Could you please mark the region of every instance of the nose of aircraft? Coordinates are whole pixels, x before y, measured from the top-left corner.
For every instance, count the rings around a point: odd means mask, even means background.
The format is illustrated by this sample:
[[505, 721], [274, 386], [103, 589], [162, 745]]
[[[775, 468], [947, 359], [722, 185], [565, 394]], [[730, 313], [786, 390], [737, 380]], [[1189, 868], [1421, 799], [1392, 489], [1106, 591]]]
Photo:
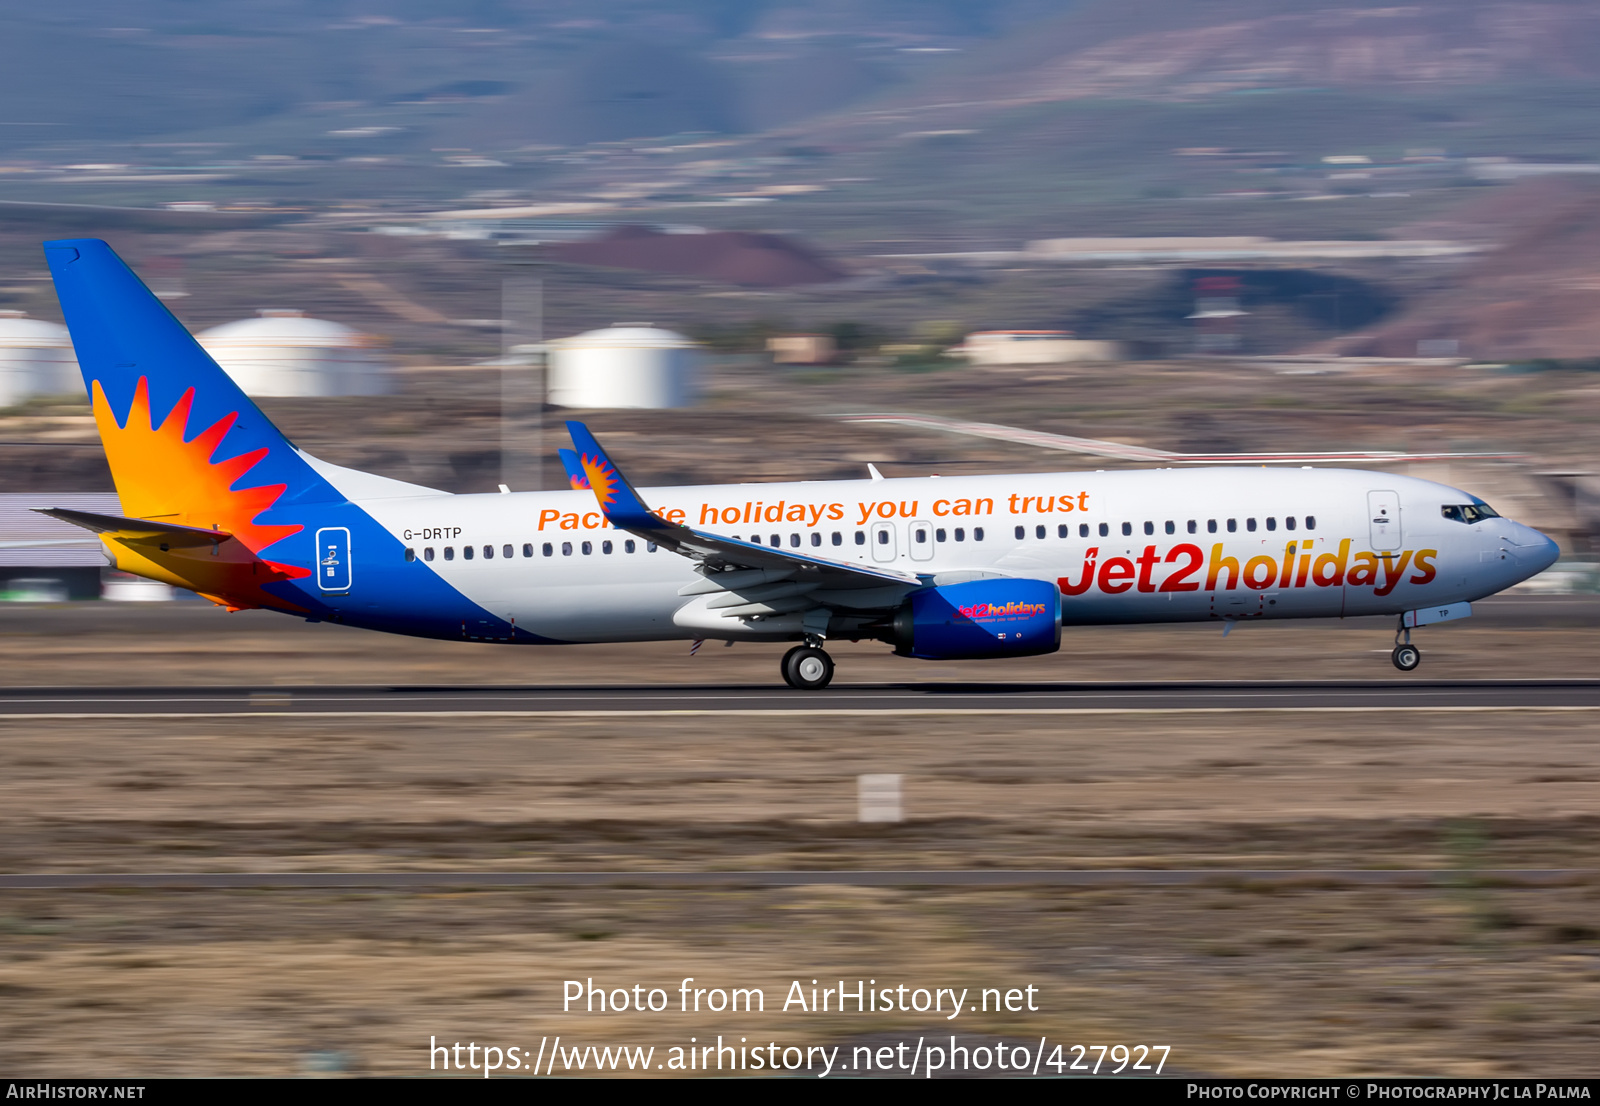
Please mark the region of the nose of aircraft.
[[1537, 530], [1516, 522], [1509, 540], [1515, 549], [1518, 566], [1529, 576], [1542, 572], [1556, 562], [1561, 550], [1555, 541]]

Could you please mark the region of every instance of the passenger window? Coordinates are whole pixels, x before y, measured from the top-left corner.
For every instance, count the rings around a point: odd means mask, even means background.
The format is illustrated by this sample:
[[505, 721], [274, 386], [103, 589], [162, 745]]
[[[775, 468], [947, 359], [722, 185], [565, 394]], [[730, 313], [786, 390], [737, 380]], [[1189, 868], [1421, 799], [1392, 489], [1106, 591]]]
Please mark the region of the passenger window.
[[1017, 525], [1014, 530], [1015, 539], [1022, 540], [1025, 536], [1025, 526]]
[[854, 540], [857, 546], [866, 544], [865, 532], [859, 530], [855, 532]]
[[553, 545], [547, 542], [542, 544], [542, 556], [549, 557], [553, 555]]
[[1132, 536], [1132, 524], [1128, 522], [1124, 522], [1121, 527], [1122, 536]]
[[[469, 560], [473, 559], [475, 554], [474, 546], [467, 546], [463, 547], [462, 554], [464, 559]], [[447, 560], [449, 555], [447, 549]]]
[[1069, 535], [1070, 529], [1067, 524], [1060, 524], [1058, 527], [1058, 538], [1067, 538]]
[[801, 535], [797, 533], [792, 533], [790, 536], [790, 546], [796, 548], [800, 547], [801, 543]]
[[404, 560], [407, 562], [414, 562], [416, 559], [416, 554], [413, 548], [407, 547], [404, 552]]
[[607, 555], [613, 554], [614, 546], [612, 541], [607, 540], [602, 543], [601, 548], [602, 554]]
[[586, 556], [592, 554], [593, 550], [592, 542], [586, 541], [581, 544], [581, 553]]
[[975, 527], [973, 531], [973, 540], [980, 542], [984, 540], [985, 535], [983, 527]]
[[1168, 535], [1173, 535], [1176, 531], [1175, 523], [1169, 519], [1164, 525], [1164, 532]]
[[1042, 524], [1036, 526], [1036, 539], [1044, 539], [1046, 536], [1046, 527]]
[[839, 546], [843, 544], [842, 534], [839, 532], [832, 532], [831, 537], [831, 544], [834, 546]]
[[1188, 520], [1186, 525], [1187, 533], [1192, 534], [1196, 534], [1198, 529], [1196, 520]]
[[1257, 522], [1254, 517], [1246, 519], [1246, 528], [1248, 532], [1255, 532], [1257, 529]]
[[960, 527], [954, 529], [954, 539], [958, 542], [963, 542], [965, 539], [965, 532], [964, 528], [958, 528]]
[[935, 530], [935, 540], [942, 543], [947, 541], [947, 531], [941, 528]]
[[1088, 524], [1080, 524], [1079, 529], [1079, 536], [1085, 538], [1089, 536], [1090, 532], [1090, 528]]
[[877, 532], [877, 540], [879, 544], [888, 544], [890, 535], [888, 529], [882, 529]]
[[534, 556], [534, 548], [532, 543], [525, 543], [522, 547], [522, 554], [524, 558], [530, 558]]
[[1154, 534], [1154, 524], [1150, 521], [1144, 521], [1143, 528], [1145, 535], [1149, 536]]
[[1098, 525], [1098, 530], [1099, 536], [1104, 537], [1109, 536], [1109, 525], [1103, 522]]
[[820, 547], [822, 544], [822, 534], [819, 532], [812, 532], [811, 537], [811, 545], [814, 547]]
[[424, 547], [423, 559], [427, 562], [432, 562], [435, 556], [433, 547]]
[[1275, 517], [1270, 516], [1266, 518], [1266, 528], [1269, 532], [1277, 530], [1277, 521]]
[[916, 527], [913, 532], [914, 542], [918, 544], [924, 544], [928, 542], [927, 530], [923, 527]]
[[484, 559], [493, 559], [494, 555], [494, 547], [491, 545], [485, 545], [483, 548], [483, 553]]
[[646, 551], [649, 553], [653, 553], [657, 551], [657, 545], [652, 542], [647, 542], [646, 547]]
[[1285, 520], [1285, 525], [1286, 529], [1292, 531], [1296, 529], [1296, 520], [1294, 516], [1288, 516]]
[[561, 551], [563, 556], [571, 556], [573, 552], [573, 546], [571, 542], [563, 542], [561, 546]]
[[1209, 519], [1207, 522], [1207, 532], [1213, 534], [1218, 533], [1218, 527], [1217, 520], [1213, 519]]
[[1316, 523], [1315, 516], [1306, 516], [1305, 521], [1305, 530], [1314, 530], [1316, 527]]
[[512, 559], [515, 555], [515, 550], [513, 546], [509, 544], [503, 545], [502, 554], [505, 559]]
[[1237, 520], [1231, 518], [1227, 520], [1226, 525], [1227, 532], [1232, 533], [1237, 532]]
[[770, 546], [774, 548], [781, 547], [782, 543], [781, 536], [780, 534], [771, 534]]
[[631, 554], [636, 551], [636, 543], [630, 539], [624, 541], [624, 553]]
[[454, 559], [455, 552], [453, 547], [444, 547], [443, 555], [445, 561], [453, 561]]

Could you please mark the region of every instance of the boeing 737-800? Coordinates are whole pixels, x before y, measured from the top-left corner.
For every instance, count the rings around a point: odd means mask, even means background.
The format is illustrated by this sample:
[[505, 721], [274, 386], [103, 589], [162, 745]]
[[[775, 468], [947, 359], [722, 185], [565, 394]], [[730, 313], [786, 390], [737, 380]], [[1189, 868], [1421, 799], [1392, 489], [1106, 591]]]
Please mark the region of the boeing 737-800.
[[424, 637], [528, 645], [691, 639], [793, 643], [780, 668], [791, 687], [824, 688], [834, 674], [826, 640], [883, 640], [902, 655], [930, 660], [1021, 657], [1057, 651], [1064, 627], [1116, 623], [1191, 622], [1396, 615], [1395, 665], [1408, 672], [1420, 662], [1410, 628], [1469, 615], [1471, 605], [1552, 565], [1558, 547], [1538, 531], [1497, 515], [1482, 499], [1445, 485], [1384, 473], [1341, 469], [1207, 468], [634, 488], [583, 423], [569, 423], [571, 490], [458, 495], [328, 464], [291, 444], [102, 240], [51, 241], [44, 245], [121, 503], [121, 517], [58, 509], [46, 513], [95, 531], [118, 569], [195, 591], [232, 610], [258, 607], [304, 618]]

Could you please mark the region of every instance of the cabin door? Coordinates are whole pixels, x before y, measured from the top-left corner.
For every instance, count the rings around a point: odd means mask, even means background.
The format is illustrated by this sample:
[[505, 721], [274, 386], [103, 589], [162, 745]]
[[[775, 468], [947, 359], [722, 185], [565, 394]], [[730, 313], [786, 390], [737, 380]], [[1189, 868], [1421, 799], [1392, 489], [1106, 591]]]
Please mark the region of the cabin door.
[[1376, 552], [1397, 551], [1402, 548], [1401, 509], [1398, 493], [1391, 491], [1370, 491], [1368, 495], [1369, 507], [1369, 525], [1371, 549]]

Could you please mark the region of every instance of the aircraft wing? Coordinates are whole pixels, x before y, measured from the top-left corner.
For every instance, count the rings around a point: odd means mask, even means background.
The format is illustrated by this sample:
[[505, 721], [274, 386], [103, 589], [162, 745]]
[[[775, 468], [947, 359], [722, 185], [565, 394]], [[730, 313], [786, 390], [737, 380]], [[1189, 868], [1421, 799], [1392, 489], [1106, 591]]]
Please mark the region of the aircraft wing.
[[582, 422], [570, 421], [566, 424], [576, 448], [576, 460], [610, 525], [693, 560], [715, 573], [729, 569], [785, 570], [824, 588], [880, 588], [888, 584], [918, 586], [924, 581], [915, 574], [888, 567], [833, 560], [804, 553], [799, 550], [765, 546], [702, 531], [664, 519], [646, 505]]
[[36, 508], [36, 512], [130, 544], [159, 545], [166, 547], [199, 547], [225, 541], [232, 537], [231, 532], [197, 528], [145, 519], [138, 519], [59, 508], [48, 509]]

